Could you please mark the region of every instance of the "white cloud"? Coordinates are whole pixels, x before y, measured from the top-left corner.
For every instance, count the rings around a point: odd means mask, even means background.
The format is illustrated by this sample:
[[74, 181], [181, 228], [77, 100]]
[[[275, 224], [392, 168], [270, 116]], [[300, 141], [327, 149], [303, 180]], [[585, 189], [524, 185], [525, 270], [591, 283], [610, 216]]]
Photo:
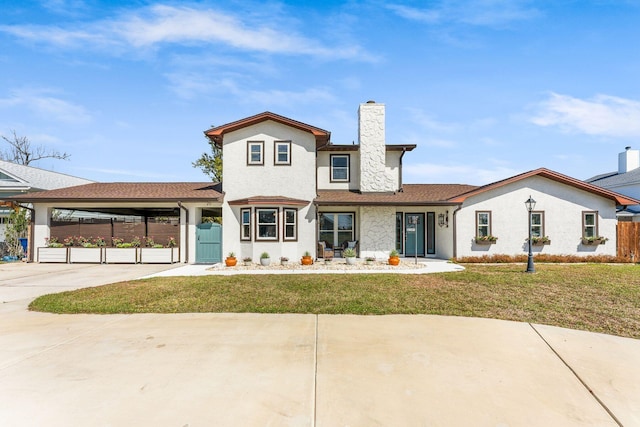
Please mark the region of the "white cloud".
[[633, 100], [606, 95], [598, 95], [591, 99], [584, 100], [566, 95], [551, 93], [548, 99], [539, 105], [540, 112], [534, 117], [529, 120], [538, 126], [559, 126], [563, 131], [581, 133], [591, 135], [615, 137], [640, 137], [640, 102]]
[[433, 7], [429, 8], [416, 8], [398, 4], [387, 5], [388, 8], [403, 18], [432, 25], [441, 24], [461, 24], [490, 27], [503, 26], [514, 22], [531, 19], [539, 16], [540, 12], [534, 8], [527, 5], [532, 2], [525, 0], [442, 0]]
[[50, 90], [14, 90], [8, 98], [0, 98], [0, 108], [14, 108], [23, 107], [49, 120], [61, 121], [68, 123], [83, 123], [91, 121], [91, 115], [81, 106], [50, 95]]
[[413, 123], [414, 124], [429, 132], [443, 132], [447, 133], [459, 129], [459, 125], [452, 123], [448, 123], [436, 120], [430, 115], [419, 109], [413, 108], [407, 108], [407, 110]]
[[243, 50], [278, 54], [307, 55], [331, 60], [336, 59], [374, 60], [371, 56], [356, 44], [349, 45], [327, 46], [317, 40], [308, 38], [299, 34], [291, 27], [272, 27], [266, 24], [249, 22], [245, 16], [240, 17], [210, 9], [200, 9], [162, 5], [155, 5], [147, 8], [128, 11], [118, 18], [89, 23], [83, 26], [74, 25], [72, 29], [57, 27], [29, 25], [23, 26], [0, 25], [0, 30], [26, 40], [63, 47], [77, 47], [85, 45], [89, 47], [155, 48], [165, 44], [220, 44]]

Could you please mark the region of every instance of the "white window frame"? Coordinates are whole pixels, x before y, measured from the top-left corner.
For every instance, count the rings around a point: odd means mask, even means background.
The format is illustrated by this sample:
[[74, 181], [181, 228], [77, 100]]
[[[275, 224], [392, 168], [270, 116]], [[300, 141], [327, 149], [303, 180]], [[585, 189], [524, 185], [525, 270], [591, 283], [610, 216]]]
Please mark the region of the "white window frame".
[[[294, 208], [283, 208], [283, 241], [297, 241], [297, 222], [298, 210]], [[293, 213], [293, 221], [288, 221], [287, 216], [288, 211]], [[293, 233], [291, 236], [287, 231], [287, 227], [293, 227]]]
[[[252, 165], [259, 166], [264, 165], [264, 141], [247, 141], [247, 165]], [[253, 147], [259, 147], [259, 154], [260, 160], [253, 160]]]
[[[491, 223], [491, 211], [476, 211], [476, 237], [492, 236]], [[480, 233], [480, 227], [486, 227], [488, 233], [484, 234]], [[481, 222], [481, 216], [485, 216], [486, 214], [487, 220], [486, 224]]]
[[[583, 238], [595, 237], [599, 237], [598, 230], [598, 211], [582, 211]], [[589, 225], [587, 223], [587, 216], [593, 216], [593, 224]], [[589, 235], [587, 231], [588, 228], [593, 228], [593, 234]]]
[[[278, 241], [279, 237], [278, 232], [279, 226], [278, 222], [279, 214], [279, 208], [255, 208], [255, 241]], [[260, 232], [260, 228], [265, 226], [273, 227], [275, 232], [275, 236], [271, 236], [263, 237]], [[270, 222], [268, 223], [260, 221], [260, 214], [263, 212], [272, 212], [274, 217], [274, 222]]]
[[[291, 165], [291, 141], [274, 141], [274, 165], [278, 165], [287, 166]], [[280, 151], [280, 147], [286, 147], [286, 160], [282, 161], [279, 159]]]
[[[545, 221], [544, 215], [544, 211], [535, 211], [531, 212], [531, 233], [532, 237], [544, 237], [545, 235], [544, 225]], [[540, 220], [539, 224], [535, 224], [534, 221], [534, 216], [539, 216]], [[540, 230], [537, 233], [533, 230], [536, 230], [536, 229]]]
[[[330, 154], [330, 182], [350, 182], [350, 154]], [[334, 159], [338, 158], [346, 158], [347, 162], [346, 168], [345, 166], [334, 167]], [[346, 169], [346, 178], [335, 178], [335, 173], [334, 173], [336, 169]]]
[[[250, 241], [252, 236], [251, 237], [251, 232], [252, 228], [251, 225], [252, 219], [251, 208], [244, 208], [240, 210], [241, 235], [240, 238], [243, 241]], [[249, 230], [245, 230], [245, 227], [248, 227]], [[245, 217], [245, 213], [248, 215]], [[248, 231], [248, 233], [244, 232]]]

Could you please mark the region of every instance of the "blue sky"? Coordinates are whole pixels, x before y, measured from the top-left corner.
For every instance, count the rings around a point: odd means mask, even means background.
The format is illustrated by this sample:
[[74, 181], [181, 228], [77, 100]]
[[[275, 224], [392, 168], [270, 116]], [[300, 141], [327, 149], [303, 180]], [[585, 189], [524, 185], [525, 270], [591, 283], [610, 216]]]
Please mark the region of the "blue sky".
[[10, 136], [12, 129], [33, 142], [72, 154], [69, 161], [40, 161], [36, 166], [100, 181], [202, 181], [208, 178], [190, 164], [208, 149], [203, 130], [268, 110], [331, 131], [334, 144], [357, 142], [357, 107], [370, 99], [386, 104], [386, 132], [388, 144], [416, 143], [418, 148], [404, 157], [405, 183], [463, 183], [480, 185], [542, 166], [581, 179], [617, 169], [617, 155], [625, 146], [640, 147], [640, 1], [551, 1], [489, 0], [300, 2], [228, 1], [176, 2], [72, 0], [20, 1], [0, 1], [0, 134]]

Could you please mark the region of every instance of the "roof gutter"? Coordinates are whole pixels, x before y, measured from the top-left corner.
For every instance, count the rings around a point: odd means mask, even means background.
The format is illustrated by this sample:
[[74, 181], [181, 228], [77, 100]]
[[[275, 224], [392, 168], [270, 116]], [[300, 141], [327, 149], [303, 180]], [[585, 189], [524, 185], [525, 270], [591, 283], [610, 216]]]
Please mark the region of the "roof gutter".
[[178, 201], [177, 204], [181, 209], [185, 211], [185, 219], [186, 217], [185, 226], [185, 263], [189, 263], [189, 210], [185, 207], [183, 206], [181, 201]]

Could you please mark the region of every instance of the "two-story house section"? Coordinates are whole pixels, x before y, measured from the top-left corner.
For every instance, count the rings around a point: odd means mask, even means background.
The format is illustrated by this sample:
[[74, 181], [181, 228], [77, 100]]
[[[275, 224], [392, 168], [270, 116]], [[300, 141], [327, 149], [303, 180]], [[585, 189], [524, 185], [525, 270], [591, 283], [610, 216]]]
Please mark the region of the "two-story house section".
[[204, 133], [223, 151], [223, 187], [225, 195], [222, 210], [224, 252], [233, 252], [240, 258], [250, 257], [256, 261], [264, 251], [273, 259], [281, 257], [299, 258], [306, 250], [315, 255], [316, 239], [316, 213], [313, 201], [316, 196], [316, 154], [318, 149], [329, 144], [330, 135], [328, 131], [268, 112], [263, 113], [210, 129]]

